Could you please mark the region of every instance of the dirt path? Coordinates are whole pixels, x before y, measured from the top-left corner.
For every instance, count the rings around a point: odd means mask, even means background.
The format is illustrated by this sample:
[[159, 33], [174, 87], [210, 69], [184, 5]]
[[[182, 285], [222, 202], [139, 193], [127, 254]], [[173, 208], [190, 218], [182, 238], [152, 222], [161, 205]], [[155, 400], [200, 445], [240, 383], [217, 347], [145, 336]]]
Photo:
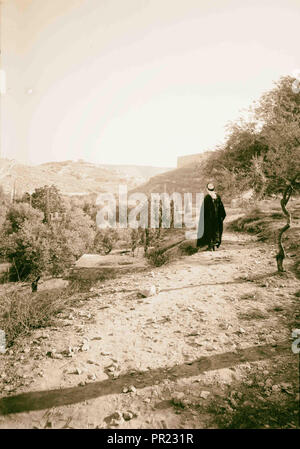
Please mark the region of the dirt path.
[[[296, 399], [298, 385], [297, 356], [291, 352], [292, 323], [299, 309], [299, 297], [294, 296], [300, 285], [292, 275], [275, 276], [274, 250], [268, 245], [256, 242], [247, 236], [226, 233], [222, 247], [216, 252], [201, 252], [165, 266], [134, 275], [125, 275], [117, 279], [103, 283], [102, 287], [91, 293], [91, 298], [82, 302], [79, 307], [60, 315], [57, 327], [34, 332], [30, 338], [24, 339], [22, 347], [1, 357], [0, 374], [2, 393], [0, 401], [0, 428], [71, 428], [196, 428], [215, 427], [214, 416], [208, 405], [218, 398], [225, 398], [233, 392], [244, 404], [246, 400], [238, 389], [246, 385], [251, 386], [251, 375], [261, 373], [263, 377], [262, 398], [267, 401], [277, 395], [288, 395]], [[161, 289], [158, 295], [142, 299], [137, 293], [138, 289], [153, 284]], [[274, 369], [284, 361], [283, 372]], [[234, 398], [229, 408], [234, 409]]]

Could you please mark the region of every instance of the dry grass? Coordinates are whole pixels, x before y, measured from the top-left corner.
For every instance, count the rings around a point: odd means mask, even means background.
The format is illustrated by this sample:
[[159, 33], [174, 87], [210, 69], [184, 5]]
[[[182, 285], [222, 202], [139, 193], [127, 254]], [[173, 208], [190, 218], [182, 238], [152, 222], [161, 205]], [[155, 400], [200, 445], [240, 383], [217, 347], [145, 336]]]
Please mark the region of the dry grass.
[[277, 230], [284, 221], [283, 215], [279, 211], [263, 212], [259, 207], [255, 207], [255, 208], [249, 211], [243, 216], [233, 221], [228, 225], [228, 229], [239, 232], [245, 232], [257, 235], [258, 239], [262, 241], [266, 241], [269, 240], [274, 241], [275, 235]]
[[3, 293], [0, 297], [0, 329], [4, 330], [6, 337], [6, 343], [8, 347], [13, 345], [19, 337], [30, 334], [33, 329], [41, 328], [53, 325], [56, 315], [70, 306], [74, 306], [79, 299], [82, 299], [82, 292], [88, 292], [92, 283], [85, 284], [78, 283], [65, 288], [59, 288], [32, 293], [28, 291], [12, 290]]
[[[247, 211], [244, 215], [231, 222], [227, 225], [227, 229], [238, 232], [244, 232], [253, 234], [257, 236], [258, 240], [277, 244], [277, 238], [279, 229], [287, 223], [279, 205], [279, 200], [273, 201], [262, 201], [259, 206]], [[284, 234], [283, 243], [287, 257], [293, 258], [292, 269], [298, 278], [300, 278], [300, 259], [299, 242], [300, 220], [300, 198], [294, 198], [288, 205], [288, 209], [291, 213], [292, 221], [292, 227]]]
[[254, 309], [249, 310], [245, 312], [241, 312], [238, 314], [238, 318], [241, 320], [248, 320], [267, 319], [268, 317], [268, 315], [264, 312], [258, 309], [252, 308]]

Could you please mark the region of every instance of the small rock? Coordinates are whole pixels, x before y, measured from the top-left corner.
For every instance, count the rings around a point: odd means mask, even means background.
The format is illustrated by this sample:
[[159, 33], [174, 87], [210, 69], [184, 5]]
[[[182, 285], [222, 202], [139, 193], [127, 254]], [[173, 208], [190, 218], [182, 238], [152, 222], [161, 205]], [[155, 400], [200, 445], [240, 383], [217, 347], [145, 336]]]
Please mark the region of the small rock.
[[115, 426], [116, 427], [120, 425], [120, 422], [114, 419], [112, 419], [110, 423], [111, 426]]
[[86, 342], [84, 342], [81, 347], [81, 351], [88, 351], [90, 348], [89, 344]]
[[287, 383], [285, 382], [281, 384], [281, 387], [282, 391], [283, 391], [289, 394], [292, 394], [293, 390], [293, 387], [291, 383]]
[[97, 378], [95, 374], [88, 374], [88, 379], [91, 380], [95, 381]]
[[128, 411], [129, 412], [124, 412], [123, 415], [123, 417], [125, 421], [129, 421], [129, 420], [133, 419], [134, 416], [132, 412]]
[[151, 285], [151, 287], [140, 289], [139, 292], [143, 297], [147, 297], [156, 295], [157, 293], [156, 287], [153, 285]]
[[268, 378], [265, 383], [266, 388], [267, 387], [271, 387], [273, 383], [272, 379], [270, 378]]
[[211, 393], [208, 391], [201, 391], [200, 396], [201, 398], [206, 399], [208, 398]]
[[122, 414], [120, 411], [118, 411], [114, 412], [111, 416], [111, 418], [119, 421], [122, 420], [123, 415]]
[[128, 391], [130, 392], [134, 392], [132, 393], [136, 392], [136, 389], [134, 385], [130, 385], [132, 386], [129, 386]]
[[175, 392], [173, 396], [172, 400], [175, 405], [180, 405], [184, 399], [185, 398], [185, 394], [182, 392]]

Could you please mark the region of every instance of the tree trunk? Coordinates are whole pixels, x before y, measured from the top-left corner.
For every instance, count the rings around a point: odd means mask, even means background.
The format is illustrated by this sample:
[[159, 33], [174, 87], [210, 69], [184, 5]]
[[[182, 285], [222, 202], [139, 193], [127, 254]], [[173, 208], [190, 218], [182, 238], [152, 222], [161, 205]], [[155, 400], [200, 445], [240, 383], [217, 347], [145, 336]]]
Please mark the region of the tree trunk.
[[284, 272], [283, 262], [285, 257], [285, 252], [282, 243], [282, 237], [285, 232], [290, 228], [291, 222], [291, 215], [289, 211], [288, 211], [286, 207], [292, 193], [294, 189], [297, 185], [299, 181], [300, 174], [298, 173], [287, 185], [283, 193], [283, 196], [280, 202], [281, 206], [283, 212], [286, 217], [287, 222], [279, 231], [277, 240], [278, 248], [278, 252], [276, 256], [277, 266], [278, 272]]

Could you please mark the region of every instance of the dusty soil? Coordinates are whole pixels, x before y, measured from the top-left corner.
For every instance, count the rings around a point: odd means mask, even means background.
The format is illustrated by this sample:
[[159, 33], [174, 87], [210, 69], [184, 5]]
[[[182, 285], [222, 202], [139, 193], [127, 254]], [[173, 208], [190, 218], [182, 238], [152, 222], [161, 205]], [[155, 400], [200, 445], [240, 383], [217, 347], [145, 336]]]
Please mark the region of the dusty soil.
[[[0, 428], [210, 428], [234, 426], [239, 427], [299, 427], [299, 356], [291, 352], [292, 330], [299, 327], [299, 281], [288, 272], [280, 276], [275, 273], [274, 248], [243, 234], [225, 233], [222, 246], [217, 252], [200, 252], [162, 267], [135, 274], [127, 274], [93, 288], [88, 299], [81, 301], [80, 305], [61, 314], [55, 327], [37, 330], [14, 346], [4, 355], [0, 355]], [[160, 294], [142, 299], [137, 290], [152, 285], [160, 288]]]

